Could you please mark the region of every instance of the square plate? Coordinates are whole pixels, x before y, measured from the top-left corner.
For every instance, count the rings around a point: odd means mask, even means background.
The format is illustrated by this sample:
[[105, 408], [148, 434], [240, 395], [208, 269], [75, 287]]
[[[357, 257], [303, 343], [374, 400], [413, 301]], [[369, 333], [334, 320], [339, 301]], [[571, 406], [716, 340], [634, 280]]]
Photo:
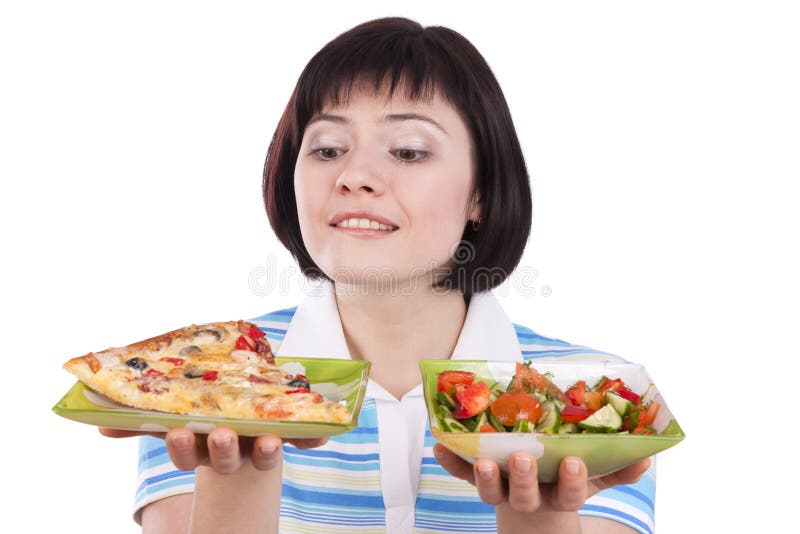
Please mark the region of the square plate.
[[120, 404], [94, 391], [79, 381], [73, 386], [53, 408], [54, 412], [66, 418], [93, 425], [112, 428], [153, 432], [165, 432], [172, 428], [187, 428], [197, 433], [208, 433], [217, 426], [229, 428], [242, 436], [273, 434], [283, 438], [314, 438], [345, 433], [357, 427], [360, 410], [363, 402], [370, 369], [370, 362], [355, 360], [289, 357], [275, 357], [276, 365], [293, 374], [303, 374], [309, 378], [312, 390], [332, 401], [343, 401], [352, 415], [351, 422], [347, 424], [316, 422], [278, 421], [186, 415], [138, 409]]
[[[485, 381], [490, 387], [496, 382], [508, 385], [515, 372], [516, 362], [468, 360], [424, 360], [420, 362], [425, 398], [430, 421], [431, 432], [435, 439], [470, 463], [479, 458], [492, 458], [506, 474], [509, 457], [513, 452], [523, 450], [531, 453], [537, 458], [539, 482], [556, 482], [560, 462], [566, 456], [574, 455], [583, 458], [591, 478], [603, 476], [675, 445], [686, 437], [654, 384], [644, 401], [656, 400], [661, 405], [654, 426], [659, 435], [601, 434], [573, 434], [551, 435], [540, 433], [485, 433], [451, 432], [440, 430], [435, 413], [438, 373], [452, 369], [476, 373], [476, 380]], [[553, 382], [564, 390], [579, 380], [585, 380], [587, 384], [593, 384], [604, 375], [613, 378], [621, 378], [635, 393], [643, 394], [653, 381], [642, 365], [628, 363], [607, 363], [540, 361], [533, 360], [532, 366], [542, 374], [549, 372], [553, 374]]]

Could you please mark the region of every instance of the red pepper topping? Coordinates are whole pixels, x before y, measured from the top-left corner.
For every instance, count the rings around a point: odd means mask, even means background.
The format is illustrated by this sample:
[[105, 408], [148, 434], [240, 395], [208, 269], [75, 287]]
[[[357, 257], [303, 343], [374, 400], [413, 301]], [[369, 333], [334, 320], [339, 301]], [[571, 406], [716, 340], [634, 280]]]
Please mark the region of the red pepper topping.
[[181, 358], [167, 357], [165, 357], [160, 359], [160, 361], [166, 361], [171, 363], [177, 366], [183, 365], [185, 362], [185, 360]]
[[203, 380], [210, 381], [212, 381], [217, 380], [218, 376], [218, 371], [208, 371], [203, 374]]
[[289, 390], [285, 392], [286, 394], [305, 393], [310, 393], [310, 390], [306, 388], [296, 388], [298, 389]]
[[235, 346], [236, 350], [244, 350], [253, 351], [254, 347], [248, 340], [248, 338], [241, 334], [237, 339]]
[[259, 328], [257, 326], [253, 325], [254, 326], [251, 326], [248, 332], [248, 335], [251, 339], [255, 340], [260, 339], [265, 337], [265, 335], [263, 331]]
[[631, 402], [635, 405], [638, 405], [640, 401], [640, 396], [637, 394], [627, 389], [623, 389], [617, 392], [620, 396]]
[[249, 379], [250, 383], [269, 383], [270, 381], [260, 376], [254, 374], [250, 374]]
[[149, 368], [142, 376], [148, 377], [159, 376], [163, 376], [164, 374], [165, 373], [159, 371], [152, 368]]

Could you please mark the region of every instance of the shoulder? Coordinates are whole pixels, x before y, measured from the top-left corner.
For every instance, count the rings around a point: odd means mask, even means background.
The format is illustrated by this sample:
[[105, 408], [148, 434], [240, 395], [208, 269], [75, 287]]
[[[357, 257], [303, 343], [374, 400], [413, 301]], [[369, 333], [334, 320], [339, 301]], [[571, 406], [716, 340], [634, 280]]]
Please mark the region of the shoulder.
[[584, 361], [618, 363], [629, 363], [624, 359], [611, 353], [580, 345], [573, 344], [560, 339], [539, 334], [530, 328], [516, 323], [512, 323], [519, 342], [522, 356], [524, 360], [537, 359], [555, 359], [569, 361]]

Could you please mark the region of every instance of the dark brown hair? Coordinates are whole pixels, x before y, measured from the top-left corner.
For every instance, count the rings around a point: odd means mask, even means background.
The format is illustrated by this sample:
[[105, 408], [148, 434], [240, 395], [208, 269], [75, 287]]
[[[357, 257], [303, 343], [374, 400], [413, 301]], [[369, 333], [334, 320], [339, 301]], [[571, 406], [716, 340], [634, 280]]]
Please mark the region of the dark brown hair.
[[435, 93], [448, 101], [465, 121], [473, 143], [474, 198], [480, 198], [482, 205], [480, 226], [476, 232], [467, 221], [447, 276], [432, 284], [441, 288], [458, 288], [468, 300], [473, 293], [493, 288], [501, 284], [516, 267], [523, 253], [530, 231], [532, 215], [531, 191], [524, 158], [502, 90], [485, 60], [471, 43], [456, 31], [440, 26], [424, 27], [414, 21], [403, 18], [383, 18], [361, 24], [340, 35], [326, 45], [311, 59], [302, 72], [270, 144], [264, 168], [263, 193], [268, 219], [278, 238], [296, 259], [304, 275], [313, 279], [328, 278], [312, 260], [301, 238], [294, 187], [294, 170], [306, 125], [328, 103], [335, 105], [349, 100], [355, 86], [364, 81], [373, 83], [376, 95], [384, 83], [389, 83], [389, 98], [398, 87], [404, 87], [410, 100], [431, 99]]

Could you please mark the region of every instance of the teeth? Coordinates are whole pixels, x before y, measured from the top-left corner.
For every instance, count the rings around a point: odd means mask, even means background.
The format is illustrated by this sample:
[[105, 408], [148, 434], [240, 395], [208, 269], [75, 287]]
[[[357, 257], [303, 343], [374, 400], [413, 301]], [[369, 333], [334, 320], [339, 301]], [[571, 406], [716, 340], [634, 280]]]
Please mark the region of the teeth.
[[385, 225], [376, 221], [365, 218], [350, 218], [342, 221], [336, 225], [337, 227], [348, 228], [373, 229], [376, 230], [388, 230], [393, 231], [397, 227]]

